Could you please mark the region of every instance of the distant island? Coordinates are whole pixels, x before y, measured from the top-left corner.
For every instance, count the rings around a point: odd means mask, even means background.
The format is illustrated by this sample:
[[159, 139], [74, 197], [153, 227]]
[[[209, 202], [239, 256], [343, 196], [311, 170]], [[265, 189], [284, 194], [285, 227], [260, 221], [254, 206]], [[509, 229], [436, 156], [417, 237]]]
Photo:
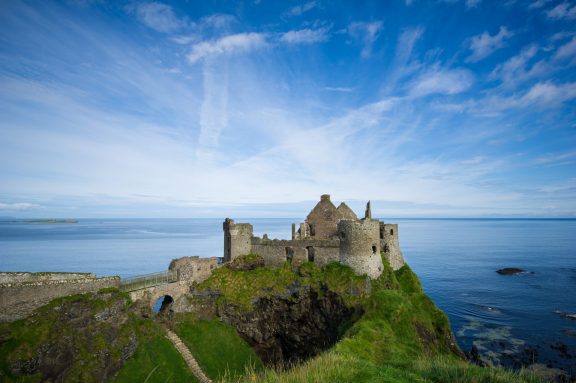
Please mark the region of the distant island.
[[33, 220], [25, 220], [22, 222], [29, 223], [46, 223], [50, 224], [59, 223], [77, 223], [80, 221], [73, 219], [37, 219]]

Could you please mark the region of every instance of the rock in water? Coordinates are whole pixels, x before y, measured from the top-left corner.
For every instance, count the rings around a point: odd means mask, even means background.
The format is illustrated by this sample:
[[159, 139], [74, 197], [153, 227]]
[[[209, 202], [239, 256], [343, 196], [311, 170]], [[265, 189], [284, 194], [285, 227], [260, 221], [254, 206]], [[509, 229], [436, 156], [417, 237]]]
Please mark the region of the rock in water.
[[513, 275], [521, 273], [528, 273], [524, 270], [519, 268], [515, 268], [513, 267], [511, 268], [503, 268], [496, 271], [498, 274], [505, 275]]

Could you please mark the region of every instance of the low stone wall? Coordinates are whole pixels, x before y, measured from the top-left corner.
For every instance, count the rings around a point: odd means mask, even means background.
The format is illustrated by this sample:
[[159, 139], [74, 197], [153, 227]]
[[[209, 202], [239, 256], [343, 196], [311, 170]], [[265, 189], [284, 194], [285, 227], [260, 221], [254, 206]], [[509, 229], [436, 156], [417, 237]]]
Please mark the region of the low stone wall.
[[93, 279], [97, 277], [92, 273], [81, 273], [59, 272], [39, 272], [35, 273], [31, 272], [0, 272], [0, 284], [12, 283], [33, 282], [49, 281], [72, 280], [87, 278]]
[[[110, 277], [100, 278], [86, 277], [86, 274], [78, 274], [82, 278], [74, 279], [68, 279], [64, 278], [59, 280], [43, 279], [42, 278], [34, 280], [34, 276], [30, 276], [29, 281], [23, 282], [4, 283], [0, 284], [0, 322], [12, 321], [24, 318], [32, 314], [34, 310], [48, 303], [52, 300], [61, 297], [90, 292], [96, 292], [102, 288], [119, 287], [120, 281], [120, 277]], [[58, 273], [49, 273], [53, 275]]]

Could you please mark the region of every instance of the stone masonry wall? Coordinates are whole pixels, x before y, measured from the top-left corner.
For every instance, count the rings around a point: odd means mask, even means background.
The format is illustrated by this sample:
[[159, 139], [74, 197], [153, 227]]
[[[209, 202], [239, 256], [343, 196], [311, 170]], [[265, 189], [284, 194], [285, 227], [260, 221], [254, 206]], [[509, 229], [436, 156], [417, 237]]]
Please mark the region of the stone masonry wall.
[[221, 266], [218, 261], [218, 257], [205, 258], [201, 258], [198, 256], [191, 256], [187, 257], [184, 257], [172, 260], [169, 266], [169, 270], [177, 270], [179, 281], [190, 282], [195, 281], [199, 283], [203, 281], [209, 277], [213, 271], [215, 269]]
[[78, 279], [89, 278], [93, 279], [97, 277], [92, 273], [79, 273], [57, 272], [40, 272], [36, 273], [30, 272], [0, 272], [0, 284], [11, 283], [33, 282], [48, 281], [56, 281], [72, 279]]
[[102, 288], [115, 287], [119, 287], [120, 281], [119, 277], [107, 277], [103, 278], [87, 278], [73, 279], [51, 280], [43, 280], [31, 282], [11, 283], [6, 283], [0, 284], [0, 322], [12, 321], [25, 318], [31, 314], [36, 309], [48, 303], [54, 299], [65, 296], [90, 292], [96, 292]]
[[381, 245], [387, 259], [393, 270], [397, 270], [401, 268], [405, 263], [401, 249], [399, 244], [398, 233], [398, 224], [386, 224], [380, 221], [380, 231]]
[[249, 254], [251, 249], [251, 240], [253, 232], [253, 228], [251, 224], [245, 223], [240, 223], [236, 224], [232, 219], [227, 218], [224, 222], [223, 226], [224, 234], [224, 261], [227, 262], [232, 260], [238, 256]]
[[287, 259], [287, 252], [286, 248], [291, 248], [293, 252], [292, 263], [297, 265], [308, 260], [309, 251], [312, 251], [314, 255], [314, 262], [321, 266], [323, 266], [330, 262], [339, 260], [339, 240], [316, 240], [312, 239], [296, 240], [268, 240], [257, 237], [252, 237], [252, 247], [251, 252], [263, 256], [266, 266], [281, 266]]
[[340, 262], [351, 267], [359, 276], [365, 274], [373, 279], [379, 277], [383, 269], [382, 259], [380, 253], [380, 226], [378, 220], [362, 220], [364, 221], [343, 220], [339, 222], [338, 227], [341, 242], [340, 247]]

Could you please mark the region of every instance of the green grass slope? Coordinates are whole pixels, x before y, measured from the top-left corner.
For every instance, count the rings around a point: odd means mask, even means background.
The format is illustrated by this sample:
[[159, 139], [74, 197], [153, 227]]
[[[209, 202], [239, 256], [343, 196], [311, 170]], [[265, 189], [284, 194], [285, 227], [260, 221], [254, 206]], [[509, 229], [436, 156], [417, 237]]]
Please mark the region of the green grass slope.
[[407, 265], [394, 273], [385, 261], [385, 271], [379, 279], [372, 281], [357, 276], [348, 268], [339, 264], [331, 264], [323, 269], [308, 263], [303, 264], [298, 272], [293, 272], [289, 264], [277, 269], [263, 268], [242, 272], [221, 268], [198, 288], [218, 289], [222, 294], [219, 303], [237, 303], [247, 311], [258, 297], [284, 293], [287, 286], [300, 285], [327, 286], [330, 290], [337, 291], [344, 296], [345, 302], [351, 306], [362, 307], [364, 314], [348, 329], [341, 340], [329, 350], [305, 362], [282, 371], [267, 368], [262, 370], [253, 369], [241, 377], [226, 377], [222, 382], [308, 382], [456, 382], [469, 383], [492, 382], [512, 383], [525, 382], [540, 382], [538, 378], [526, 372], [515, 372], [492, 368], [481, 368], [465, 361], [454, 340], [447, 317], [423, 292], [417, 277]]
[[241, 339], [233, 327], [218, 320], [197, 320], [193, 314], [181, 314], [176, 317], [175, 331], [193, 354], [205, 374], [212, 379], [217, 380], [224, 378], [235, 379], [244, 375], [247, 371], [260, 371], [263, 367], [262, 363], [247, 343]]

